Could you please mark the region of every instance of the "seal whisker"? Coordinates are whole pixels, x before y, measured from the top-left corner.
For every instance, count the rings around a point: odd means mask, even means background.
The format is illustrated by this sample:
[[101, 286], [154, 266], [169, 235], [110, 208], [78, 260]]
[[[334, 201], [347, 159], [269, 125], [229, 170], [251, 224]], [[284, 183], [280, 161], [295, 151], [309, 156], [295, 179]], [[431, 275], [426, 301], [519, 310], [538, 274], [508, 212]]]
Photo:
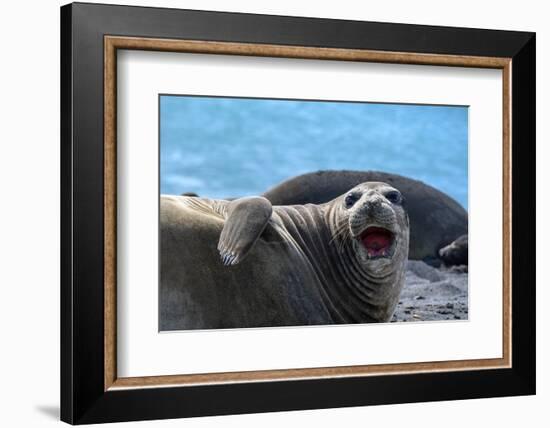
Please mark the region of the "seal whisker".
[[341, 226], [337, 226], [333, 234], [332, 233], [332, 238], [330, 242], [332, 242], [336, 239], [340, 237], [344, 237], [347, 234], [349, 234], [349, 229], [346, 224], [342, 224]]
[[328, 243], [336, 245], [337, 251], [341, 253], [345, 246], [346, 242], [348, 242], [351, 236], [351, 233], [347, 221], [342, 221], [336, 225], [335, 230], [332, 234], [332, 237]]
[[345, 236], [350, 233], [349, 232], [349, 231], [345, 229], [343, 229], [338, 231], [337, 231], [334, 233], [333, 234], [330, 242], [332, 242], [339, 238], [347, 237]]

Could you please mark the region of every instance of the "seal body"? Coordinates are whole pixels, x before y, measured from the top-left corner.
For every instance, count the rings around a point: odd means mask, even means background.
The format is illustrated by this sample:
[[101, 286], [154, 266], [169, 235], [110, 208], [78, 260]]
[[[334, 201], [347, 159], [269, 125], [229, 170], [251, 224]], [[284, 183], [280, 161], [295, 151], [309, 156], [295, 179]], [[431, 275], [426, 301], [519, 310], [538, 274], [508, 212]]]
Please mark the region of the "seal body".
[[266, 198], [242, 198], [231, 201], [179, 196], [161, 196], [160, 220], [161, 246], [160, 263], [160, 330], [203, 329], [380, 322], [389, 321], [395, 309], [404, 281], [409, 235], [408, 220], [399, 191], [383, 183], [364, 183], [327, 203], [286, 206], [272, 206]]
[[444, 247], [439, 250], [439, 256], [443, 261], [445, 265], [450, 266], [459, 266], [468, 265], [468, 235], [463, 235], [448, 245]]
[[423, 260], [431, 264], [437, 263], [439, 249], [449, 244], [468, 232], [468, 213], [460, 204], [442, 192], [422, 182], [398, 175], [375, 171], [319, 171], [298, 176], [285, 181], [265, 192], [263, 196], [274, 205], [311, 204], [321, 204], [331, 200], [360, 183], [371, 181], [384, 182], [400, 190], [406, 201], [407, 209], [410, 221], [410, 241], [409, 258], [416, 260]]

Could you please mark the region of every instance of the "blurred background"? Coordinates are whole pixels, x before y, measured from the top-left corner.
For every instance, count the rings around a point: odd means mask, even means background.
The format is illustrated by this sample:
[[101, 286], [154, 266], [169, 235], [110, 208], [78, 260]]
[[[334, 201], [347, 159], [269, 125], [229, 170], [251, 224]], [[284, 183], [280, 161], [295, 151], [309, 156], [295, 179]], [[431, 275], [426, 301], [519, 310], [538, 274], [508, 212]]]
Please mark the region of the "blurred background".
[[269, 188], [288, 178], [304, 173], [327, 169], [374, 170], [396, 173], [423, 181], [450, 195], [466, 208], [468, 201], [468, 108], [461, 106], [441, 106], [315, 101], [160, 95], [160, 173], [162, 194], [179, 194], [192, 191], [204, 197], [219, 198], [261, 194]]

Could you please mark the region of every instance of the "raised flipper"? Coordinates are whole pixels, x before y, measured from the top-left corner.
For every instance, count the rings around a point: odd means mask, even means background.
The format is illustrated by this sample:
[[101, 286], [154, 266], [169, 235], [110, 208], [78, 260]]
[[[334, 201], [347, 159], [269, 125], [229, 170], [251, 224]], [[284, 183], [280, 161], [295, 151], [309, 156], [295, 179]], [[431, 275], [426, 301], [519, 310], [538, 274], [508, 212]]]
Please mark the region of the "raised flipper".
[[228, 203], [227, 208], [224, 225], [219, 239], [218, 248], [223, 264], [228, 266], [237, 264], [246, 256], [264, 230], [272, 214], [272, 205], [268, 200], [262, 197], [246, 197], [237, 199]]

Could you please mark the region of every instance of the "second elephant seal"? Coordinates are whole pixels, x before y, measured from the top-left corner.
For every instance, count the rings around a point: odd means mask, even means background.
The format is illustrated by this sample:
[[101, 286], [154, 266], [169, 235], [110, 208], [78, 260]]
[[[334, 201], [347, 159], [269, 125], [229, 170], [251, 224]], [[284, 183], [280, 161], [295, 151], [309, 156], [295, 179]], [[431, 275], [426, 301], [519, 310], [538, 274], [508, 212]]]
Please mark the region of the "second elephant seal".
[[444, 247], [439, 250], [439, 256], [443, 261], [445, 265], [450, 266], [461, 266], [468, 265], [468, 235], [463, 235], [448, 245]]

